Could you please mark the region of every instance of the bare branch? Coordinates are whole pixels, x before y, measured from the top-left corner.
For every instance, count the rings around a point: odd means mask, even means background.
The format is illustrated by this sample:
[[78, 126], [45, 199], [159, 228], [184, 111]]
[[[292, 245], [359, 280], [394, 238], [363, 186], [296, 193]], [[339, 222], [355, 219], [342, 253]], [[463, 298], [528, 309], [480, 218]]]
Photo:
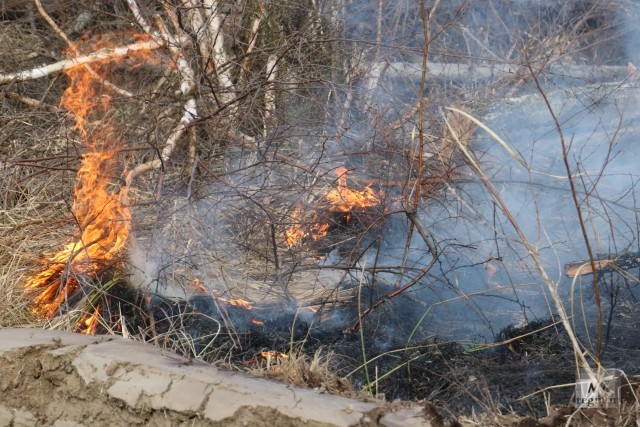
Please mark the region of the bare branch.
[[162, 40], [150, 40], [113, 48], [104, 48], [90, 54], [64, 60], [32, 69], [8, 74], [0, 74], [0, 84], [7, 84], [13, 82], [19, 82], [33, 80], [51, 75], [51, 74], [64, 71], [71, 68], [106, 60], [109, 60], [125, 56], [136, 51], [157, 49], [163, 46]]
[[[128, 186], [133, 178], [143, 173], [160, 168], [170, 157], [174, 150], [179, 140], [189, 126], [198, 117], [196, 102], [193, 92], [196, 86], [195, 73], [189, 64], [183, 57], [179, 48], [178, 38], [171, 35], [161, 21], [157, 21], [159, 27], [166, 44], [173, 55], [176, 62], [179, 76], [181, 82], [180, 86], [180, 90], [183, 95], [189, 96], [184, 106], [184, 112], [177, 126], [169, 136], [166, 141], [159, 158], [139, 165], [126, 174], [126, 182]], [[142, 27], [147, 31], [152, 31], [151, 27], [141, 14], [135, 0], [127, 0], [130, 9]]]
[[161, 153], [160, 158], [139, 165], [129, 172], [127, 173], [126, 180], [128, 185], [132, 179], [143, 173], [160, 168], [170, 157], [177, 144], [178, 141], [192, 122], [197, 116], [197, 111], [195, 98], [190, 98], [184, 106], [184, 113], [178, 125], [166, 140], [165, 145]]

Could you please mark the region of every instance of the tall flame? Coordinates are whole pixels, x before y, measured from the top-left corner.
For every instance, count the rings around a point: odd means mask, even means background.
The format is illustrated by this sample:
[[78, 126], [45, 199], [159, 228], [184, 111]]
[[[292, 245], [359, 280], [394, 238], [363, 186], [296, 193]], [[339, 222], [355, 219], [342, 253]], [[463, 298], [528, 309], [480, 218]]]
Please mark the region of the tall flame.
[[[74, 114], [76, 118], [75, 127], [87, 151], [83, 156], [81, 166], [77, 173], [73, 204], [71, 209], [79, 228], [78, 236], [57, 253], [45, 258], [43, 270], [27, 280], [25, 285], [27, 292], [33, 296], [33, 310], [41, 316], [49, 318], [57, 314], [62, 306], [79, 286], [78, 277], [94, 278], [119, 255], [128, 238], [131, 216], [125, 187], [113, 192], [111, 182], [117, 171], [116, 152], [123, 144], [110, 112], [110, 97], [103, 92], [104, 84], [103, 79], [113, 71], [116, 61], [107, 59], [100, 62], [92, 63], [90, 67], [80, 66], [71, 68], [66, 71], [70, 84], [61, 98], [61, 106]], [[110, 45], [107, 37], [89, 46], [75, 45], [69, 51], [69, 56], [76, 56], [85, 48], [97, 49]], [[89, 317], [81, 321], [89, 332], [93, 332], [99, 310], [95, 310]], [[128, 58], [138, 61], [147, 59], [148, 51], [131, 52]], [[143, 36], [134, 35], [139, 41]]]

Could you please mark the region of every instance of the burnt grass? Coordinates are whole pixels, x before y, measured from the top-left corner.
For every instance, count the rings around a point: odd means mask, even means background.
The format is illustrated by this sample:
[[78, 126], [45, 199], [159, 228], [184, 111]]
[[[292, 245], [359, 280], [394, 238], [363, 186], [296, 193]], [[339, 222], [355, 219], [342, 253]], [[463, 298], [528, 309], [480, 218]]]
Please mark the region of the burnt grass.
[[[227, 366], [250, 367], [259, 360], [261, 352], [271, 350], [287, 353], [293, 346], [311, 357], [319, 349], [333, 352], [332, 368], [337, 376], [346, 376], [356, 389], [368, 390], [367, 383], [379, 379], [369, 390], [388, 400], [429, 400], [451, 415], [474, 411], [500, 410], [538, 417], [546, 416], [544, 394], [536, 392], [545, 388], [575, 382], [573, 350], [560, 327], [553, 327], [550, 319], [536, 320], [521, 328], [511, 326], [501, 331], [496, 338], [496, 343], [515, 339], [505, 344], [486, 343], [472, 348], [435, 337], [407, 345], [405, 336], [389, 340], [387, 331], [380, 327], [384, 310], [363, 320], [363, 332], [348, 333], [344, 321], [329, 320], [317, 323], [305, 321], [282, 307], [260, 307], [250, 311], [227, 306], [222, 317], [218, 306], [208, 297], [197, 297], [187, 301], [177, 301], [155, 296], [146, 314], [142, 308], [135, 317], [136, 327], [147, 332], [147, 339], [189, 357], [195, 354], [215, 364], [225, 359]], [[552, 404], [568, 404], [572, 398], [573, 386], [549, 390]], [[400, 327], [392, 321], [384, 323], [387, 328]], [[365, 370], [362, 343], [363, 336], [367, 362]], [[249, 319], [259, 320], [263, 325], [252, 324]], [[347, 310], [337, 318], [349, 318]], [[233, 332], [225, 327], [225, 318], [228, 325], [233, 325]], [[189, 346], [184, 343], [185, 333], [189, 338]]]
[[[189, 301], [146, 296], [122, 283], [111, 289], [109, 311], [122, 314], [126, 319], [130, 331], [140, 331], [144, 339], [188, 357], [197, 357], [211, 363], [246, 369], [258, 365], [263, 351], [276, 351], [287, 353], [293, 348], [312, 357], [317, 350], [334, 353], [330, 367], [338, 377], [346, 377], [356, 389], [368, 391], [388, 400], [429, 400], [452, 417], [471, 412], [510, 412], [538, 418], [546, 416], [545, 392], [553, 405], [568, 405], [573, 399], [575, 376], [575, 363], [572, 348], [562, 327], [549, 318], [533, 320], [524, 326], [508, 326], [496, 334], [494, 341], [464, 345], [435, 336], [410, 340], [405, 331], [410, 328], [411, 316], [398, 316], [391, 304], [383, 305], [361, 320], [362, 330], [348, 331], [359, 316], [354, 306], [335, 306], [306, 317], [283, 305], [259, 306], [250, 311], [243, 308], [223, 305], [206, 296], [193, 297]], [[636, 332], [638, 325], [632, 315], [635, 305], [619, 305], [614, 317], [622, 319], [609, 328], [603, 354], [604, 366], [615, 366], [630, 374], [637, 374], [640, 345]], [[402, 306], [402, 295], [396, 303]]]

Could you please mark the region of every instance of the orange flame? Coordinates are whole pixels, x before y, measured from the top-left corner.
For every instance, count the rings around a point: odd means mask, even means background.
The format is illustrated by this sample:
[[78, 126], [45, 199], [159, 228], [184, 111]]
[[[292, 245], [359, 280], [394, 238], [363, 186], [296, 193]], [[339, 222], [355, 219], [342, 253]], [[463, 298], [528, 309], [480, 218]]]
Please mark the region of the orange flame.
[[232, 306], [235, 306], [243, 308], [247, 310], [252, 310], [253, 308], [251, 304], [247, 301], [242, 299], [230, 299], [229, 301], [228, 299], [228, 304]]
[[267, 360], [268, 363], [276, 362], [288, 358], [287, 354], [276, 351], [264, 351], [260, 353], [262, 357]]
[[283, 372], [284, 363], [289, 357], [287, 354], [275, 351], [265, 351], [260, 353], [262, 357], [266, 362], [266, 368], [270, 370], [275, 373], [279, 373]]
[[[338, 182], [337, 187], [331, 190], [325, 195], [325, 199], [329, 204], [327, 210], [330, 212], [338, 212], [346, 214], [345, 222], [349, 223], [352, 218], [351, 212], [360, 209], [365, 209], [379, 205], [380, 201], [373, 190], [368, 186], [363, 191], [354, 190], [348, 187], [346, 180], [346, 176], [349, 172], [345, 167], [340, 167], [335, 170], [338, 177]], [[315, 223], [310, 227], [308, 232], [294, 222], [300, 222], [300, 211], [297, 207], [293, 213], [292, 217], [293, 223], [285, 233], [285, 240], [288, 247], [293, 247], [299, 245], [304, 237], [311, 236], [315, 241], [326, 236], [330, 227], [328, 223]]]
[[330, 203], [330, 210], [334, 212], [350, 212], [358, 208], [362, 209], [377, 206], [380, 202], [371, 188], [367, 187], [362, 191], [352, 190], [347, 186], [346, 179], [347, 169], [343, 167], [339, 167], [336, 171], [338, 175], [338, 185], [336, 189], [332, 189], [325, 197]]
[[[289, 247], [295, 246], [302, 242], [302, 239], [308, 235], [300, 226], [299, 224], [292, 224], [286, 232], [285, 231], [286, 242]], [[292, 215], [292, 222], [299, 222], [301, 214], [300, 213], [300, 209], [295, 208]]]
[[310, 233], [309, 233], [314, 240], [317, 240], [321, 238], [326, 237], [329, 227], [328, 223], [322, 224], [316, 223], [311, 226]]
[[239, 307], [248, 310], [252, 310], [253, 306], [247, 301], [242, 299], [230, 299], [222, 297], [218, 296], [220, 297], [216, 297], [217, 300], [229, 306]]
[[192, 284], [193, 282], [193, 287], [196, 293], [202, 295], [206, 295], [208, 294], [208, 290], [206, 288], [202, 283], [200, 279], [196, 278], [194, 278]]
[[99, 319], [101, 311], [101, 306], [97, 306], [92, 315], [87, 316], [86, 314], [80, 322], [81, 326], [85, 328], [82, 333], [90, 335], [95, 335], [96, 330], [99, 323]]
[[[253, 310], [253, 306], [247, 301], [243, 299], [237, 298], [239, 299], [233, 299], [227, 298], [220, 296], [216, 296], [215, 299], [220, 302], [227, 306], [237, 307], [245, 310], [249, 311]], [[258, 326], [264, 326], [265, 324], [264, 322], [247, 316], [247, 320], [251, 323]]]
[[[128, 238], [131, 217], [126, 187], [114, 191], [110, 189], [112, 178], [115, 174], [118, 163], [115, 157], [117, 150], [123, 143], [112, 119], [109, 108], [110, 97], [103, 93], [103, 78], [112, 73], [116, 60], [106, 59], [91, 64], [89, 68], [81, 65], [65, 71], [71, 83], [61, 98], [61, 106], [75, 115], [76, 119], [75, 127], [88, 151], [83, 155], [82, 164], [77, 173], [77, 183], [74, 189], [74, 198], [71, 210], [80, 230], [78, 237], [57, 253], [43, 259], [44, 269], [27, 280], [25, 287], [28, 292], [33, 293], [33, 310], [47, 319], [53, 317], [79, 286], [78, 277], [96, 278], [105, 267], [116, 260]], [[85, 325], [87, 333], [94, 333], [99, 313], [97, 308], [93, 315], [86, 319]], [[139, 62], [148, 60], [148, 51], [130, 52], [128, 59]], [[92, 50], [112, 45], [106, 37], [89, 46]], [[70, 56], [78, 55], [86, 46], [78, 44], [69, 49]], [[140, 41], [145, 36], [133, 35]]]

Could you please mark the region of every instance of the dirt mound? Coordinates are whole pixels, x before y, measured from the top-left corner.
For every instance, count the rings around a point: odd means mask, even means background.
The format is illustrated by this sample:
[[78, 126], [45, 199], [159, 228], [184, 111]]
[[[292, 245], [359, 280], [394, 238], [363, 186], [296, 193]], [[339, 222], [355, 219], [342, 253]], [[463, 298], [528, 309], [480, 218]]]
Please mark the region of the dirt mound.
[[125, 426], [148, 425], [161, 426], [198, 425], [243, 426], [296, 426], [398, 425], [441, 426], [439, 419], [433, 424], [427, 419], [423, 405], [384, 405], [378, 402], [362, 402], [247, 376], [241, 373], [223, 371], [198, 361], [186, 359], [150, 346], [116, 337], [98, 337], [77, 335], [64, 332], [26, 329], [0, 329], [0, 425], [46, 425], [71, 426], [94, 425]]

